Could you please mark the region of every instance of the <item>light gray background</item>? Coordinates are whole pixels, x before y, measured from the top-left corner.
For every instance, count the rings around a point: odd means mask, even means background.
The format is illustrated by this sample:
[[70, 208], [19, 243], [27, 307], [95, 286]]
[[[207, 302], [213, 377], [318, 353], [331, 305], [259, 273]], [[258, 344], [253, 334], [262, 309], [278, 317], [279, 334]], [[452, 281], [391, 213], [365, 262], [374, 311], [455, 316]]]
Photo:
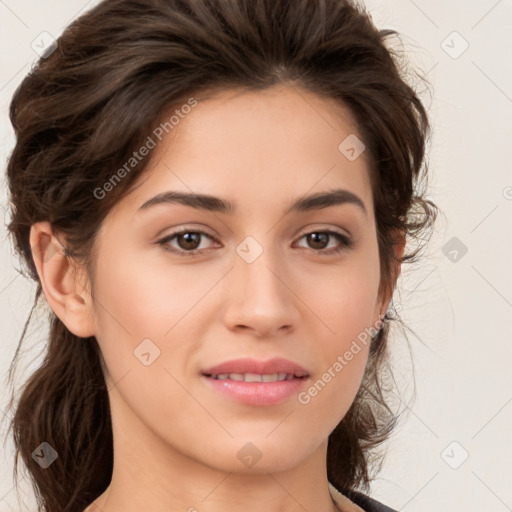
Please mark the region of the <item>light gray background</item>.
[[[423, 94], [435, 127], [430, 151], [431, 195], [444, 212], [423, 264], [404, 270], [395, 302], [412, 331], [408, 336], [415, 368], [416, 400], [411, 403], [412, 385], [411, 355], [404, 337], [398, 333], [392, 344], [407, 418], [389, 444], [386, 462], [372, 489], [374, 497], [402, 512], [428, 512], [432, 510], [504, 512], [512, 509], [512, 443], [510, 434], [512, 421], [512, 324], [512, 226], [512, 65], [512, 4], [510, 0], [435, 1], [419, 0], [366, 0], [378, 28], [395, 28], [401, 33], [403, 45], [411, 62], [427, 73], [434, 92]], [[72, 19], [95, 3], [82, 0], [0, 0], [0, 158], [2, 163], [0, 277], [0, 377], [4, 378], [30, 307], [34, 287], [13, 269], [18, 265], [6, 238], [5, 164], [15, 140], [8, 118], [8, 105], [13, 92], [38, 56], [30, 46], [44, 30], [56, 38]], [[0, 460], [0, 512], [35, 510], [30, 488], [25, 484], [27, 509], [18, 507], [12, 479], [12, 444], [8, 442]], [[25, 347], [33, 347], [23, 359], [24, 374], [18, 375], [18, 385], [38, 364], [46, 327], [42, 323], [33, 328]], [[9, 390], [2, 390], [0, 403], [3, 433], [6, 425], [5, 408]], [[460, 243], [468, 248], [463, 256]]]

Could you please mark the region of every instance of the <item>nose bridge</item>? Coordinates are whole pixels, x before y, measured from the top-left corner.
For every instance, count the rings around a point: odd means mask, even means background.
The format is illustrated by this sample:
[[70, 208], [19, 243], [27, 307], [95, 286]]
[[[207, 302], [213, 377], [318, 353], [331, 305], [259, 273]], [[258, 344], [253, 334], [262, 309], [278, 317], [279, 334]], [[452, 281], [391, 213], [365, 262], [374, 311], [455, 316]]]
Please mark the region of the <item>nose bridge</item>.
[[283, 265], [278, 260], [277, 249], [271, 246], [271, 236], [267, 237], [260, 242], [250, 235], [237, 246], [236, 250], [237, 256], [235, 264], [235, 279], [238, 278], [244, 285], [245, 296], [249, 299], [253, 296], [263, 294], [269, 296], [265, 299], [272, 300], [283, 299], [283, 284], [276, 276]]
[[272, 236], [267, 237], [260, 243], [255, 237], [249, 236], [236, 247], [236, 257], [230, 279], [228, 294], [227, 321], [233, 326], [244, 325], [262, 333], [292, 325], [296, 322], [297, 314], [293, 300], [293, 294], [285, 284], [287, 280], [284, 274], [284, 266], [279, 259], [279, 248], [270, 247]]

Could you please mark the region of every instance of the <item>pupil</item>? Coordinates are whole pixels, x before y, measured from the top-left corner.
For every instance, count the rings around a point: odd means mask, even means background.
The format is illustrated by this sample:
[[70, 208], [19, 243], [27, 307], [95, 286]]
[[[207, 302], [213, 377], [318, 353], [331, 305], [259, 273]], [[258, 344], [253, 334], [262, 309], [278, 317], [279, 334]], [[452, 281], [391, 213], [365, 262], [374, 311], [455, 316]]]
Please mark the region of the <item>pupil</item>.
[[185, 244], [179, 244], [185, 249], [195, 249], [198, 244], [199, 246], [199, 239], [200, 235], [197, 233], [188, 233], [180, 235], [180, 240], [185, 240]]
[[328, 235], [325, 233], [313, 233], [308, 236], [309, 240], [309, 242], [312, 242], [312, 246], [316, 249], [321, 249], [325, 247], [315, 247], [315, 243], [319, 242], [321, 246], [322, 246], [327, 243], [328, 239]]

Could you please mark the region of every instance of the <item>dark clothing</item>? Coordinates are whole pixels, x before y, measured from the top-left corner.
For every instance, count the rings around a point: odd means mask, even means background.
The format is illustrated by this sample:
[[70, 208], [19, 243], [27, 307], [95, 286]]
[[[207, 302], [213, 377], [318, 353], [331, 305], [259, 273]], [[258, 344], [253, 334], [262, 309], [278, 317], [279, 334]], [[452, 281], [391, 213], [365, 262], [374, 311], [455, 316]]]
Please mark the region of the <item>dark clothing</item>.
[[345, 494], [349, 499], [362, 508], [366, 512], [397, 512], [396, 510], [392, 509], [373, 499], [359, 492], [355, 491], [350, 491], [352, 492]]

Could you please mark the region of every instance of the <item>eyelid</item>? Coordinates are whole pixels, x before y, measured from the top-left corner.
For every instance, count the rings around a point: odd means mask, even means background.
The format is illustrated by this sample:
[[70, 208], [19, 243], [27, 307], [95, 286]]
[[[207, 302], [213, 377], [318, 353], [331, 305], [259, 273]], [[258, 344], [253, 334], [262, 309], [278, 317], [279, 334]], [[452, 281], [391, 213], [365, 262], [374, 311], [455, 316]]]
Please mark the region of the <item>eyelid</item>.
[[338, 234], [347, 238], [352, 238], [351, 234], [347, 230], [337, 226], [322, 224], [318, 225], [310, 226], [308, 228], [300, 231], [297, 237], [302, 237], [305, 235], [318, 232], [329, 232]]

